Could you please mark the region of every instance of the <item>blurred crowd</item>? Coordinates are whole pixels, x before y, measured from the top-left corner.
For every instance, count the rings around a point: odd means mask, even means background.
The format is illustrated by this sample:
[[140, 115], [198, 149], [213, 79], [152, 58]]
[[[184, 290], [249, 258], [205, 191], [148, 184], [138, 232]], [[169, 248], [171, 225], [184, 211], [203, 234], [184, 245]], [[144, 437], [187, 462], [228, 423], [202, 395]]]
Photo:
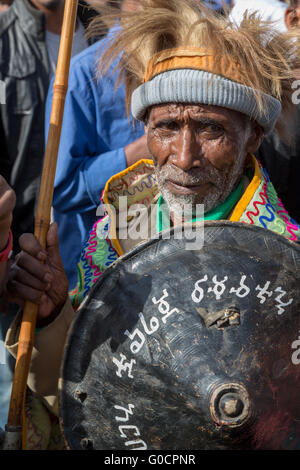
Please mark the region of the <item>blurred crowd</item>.
[[[111, 177], [148, 155], [143, 126], [137, 124], [133, 126], [126, 113], [124, 86], [115, 89], [116, 78], [112, 66], [110, 75], [100, 81], [96, 79], [96, 58], [109, 39], [118, 29], [118, 24], [99, 37], [86, 37], [86, 28], [97, 14], [97, 6], [106, 2], [99, 0], [84, 1], [80, 0], [72, 53], [69, 84], [59, 152], [53, 203], [53, 219], [57, 222], [61, 255], [68, 278], [70, 288], [74, 287], [77, 276], [76, 266], [80, 256], [81, 249], [96, 219], [96, 212], [105, 183]], [[14, 242], [13, 257], [19, 252], [19, 237], [26, 232], [32, 233], [51, 110], [53, 84], [57, 60], [65, 0], [0, 0], [0, 81], [4, 84], [5, 96], [0, 105], [0, 138], [1, 142], [0, 175], [4, 178], [0, 198], [0, 206], [9, 190], [13, 212], [12, 230]], [[298, 179], [300, 172], [300, 141], [298, 132], [300, 121], [300, 107], [298, 103], [295, 116], [290, 128], [291, 138], [285, 141], [281, 140], [276, 132], [266, 136], [257, 156], [266, 168], [275, 187], [286, 208], [294, 219], [300, 222], [300, 193], [298, 189]], [[274, 28], [283, 31], [300, 27], [300, 1], [294, 0], [206, 0], [206, 4], [218, 14], [229, 14], [233, 22], [240, 23], [246, 10], [258, 13], [264, 21], [274, 21]], [[6, 417], [11, 378], [11, 366], [7, 357], [6, 367], [1, 366], [0, 383], [0, 426], [4, 427]], [[12, 305], [6, 317], [0, 316], [0, 340], [4, 337], [11, 315], [15, 314], [17, 307]], [[120, 0], [120, 7], [129, 11], [135, 8], [134, 0]], [[6, 241], [0, 249], [6, 249]]]

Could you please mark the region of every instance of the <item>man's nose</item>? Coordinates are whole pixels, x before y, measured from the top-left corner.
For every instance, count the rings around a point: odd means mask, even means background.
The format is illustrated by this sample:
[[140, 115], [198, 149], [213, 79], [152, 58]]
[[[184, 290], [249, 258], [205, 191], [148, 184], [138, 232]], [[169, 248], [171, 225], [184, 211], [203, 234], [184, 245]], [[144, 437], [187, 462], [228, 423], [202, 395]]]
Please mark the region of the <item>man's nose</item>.
[[201, 146], [197, 140], [194, 132], [190, 128], [186, 128], [181, 130], [178, 134], [177, 138], [173, 142], [171, 156], [171, 163], [183, 170], [188, 170], [194, 167], [198, 167], [202, 164], [200, 163], [201, 157]]

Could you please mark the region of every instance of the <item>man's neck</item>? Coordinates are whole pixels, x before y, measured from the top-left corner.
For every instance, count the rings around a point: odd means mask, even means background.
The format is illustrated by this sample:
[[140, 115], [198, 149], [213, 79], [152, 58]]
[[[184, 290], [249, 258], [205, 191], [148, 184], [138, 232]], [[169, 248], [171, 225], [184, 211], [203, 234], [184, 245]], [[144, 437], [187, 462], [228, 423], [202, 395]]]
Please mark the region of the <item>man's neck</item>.
[[63, 21], [64, 6], [64, 2], [61, 2], [55, 9], [51, 9], [51, 10], [40, 4], [38, 0], [30, 0], [31, 4], [36, 8], [44, 13], [46, 18], [46, 29], [50, 32], [59, 35], [61, 34], [62, 25]]

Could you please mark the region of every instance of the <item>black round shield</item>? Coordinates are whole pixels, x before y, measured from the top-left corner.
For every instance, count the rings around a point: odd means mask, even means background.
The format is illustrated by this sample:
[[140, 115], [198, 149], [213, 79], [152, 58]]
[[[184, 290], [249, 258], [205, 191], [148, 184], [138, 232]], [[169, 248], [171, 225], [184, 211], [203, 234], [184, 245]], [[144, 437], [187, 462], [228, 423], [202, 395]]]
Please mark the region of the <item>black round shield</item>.
[[[197, 241], [187, 241], [180, 228], [161, 234], [159, 238], [140, 245], [109, 268], [94, 286], [79, 311], [68, 339], [63, 366], [63, 383], [60, 399], [62, 429], [70, 449], [130, 450], [141, 449], [161, 450], [228, 449], [300, 449], [300, 294], [300, 247], [281, 236], [264, 229], [248, 225], [221, 221], [198, 225]], [[204, 226], [204, 241], [198, 236]]]

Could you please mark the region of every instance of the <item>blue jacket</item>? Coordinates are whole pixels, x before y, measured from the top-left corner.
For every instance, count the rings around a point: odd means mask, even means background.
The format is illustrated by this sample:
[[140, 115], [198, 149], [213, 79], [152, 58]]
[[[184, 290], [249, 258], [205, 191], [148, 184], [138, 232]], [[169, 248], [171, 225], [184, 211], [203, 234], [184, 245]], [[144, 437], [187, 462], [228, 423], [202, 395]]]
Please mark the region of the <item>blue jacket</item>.
[[[129, 121], [125, 109], [125, 93], [124, 85], [115, 90], [116, 75], [112, 70], [100, 80], [96, 78], [97, 60], [99, 54], [116, 28], [112, 28], [106, 37], [76, 56], [71, 62], [68, 93], [66, 98], [62, 131], [58, 159], [53, 203], [55, 220], [58, 224], [61, 256], [68, 276], [71, 289], [75, 284], [77, 279], [76, 268], [80, 255], [82, 245], [85, 241], [96, 218], [96, 210], [100, 203], [100, 198], [106, 182], [110, 177], [126, 168], [126, 162], [124, 147], [144, 134], [144, 129], [140, 123], [135, 123], [135, 129]], [[53, 81], [52, 81], [47, 101], [46, 114], [46, 135], [49, 127], [53, 90]]]

